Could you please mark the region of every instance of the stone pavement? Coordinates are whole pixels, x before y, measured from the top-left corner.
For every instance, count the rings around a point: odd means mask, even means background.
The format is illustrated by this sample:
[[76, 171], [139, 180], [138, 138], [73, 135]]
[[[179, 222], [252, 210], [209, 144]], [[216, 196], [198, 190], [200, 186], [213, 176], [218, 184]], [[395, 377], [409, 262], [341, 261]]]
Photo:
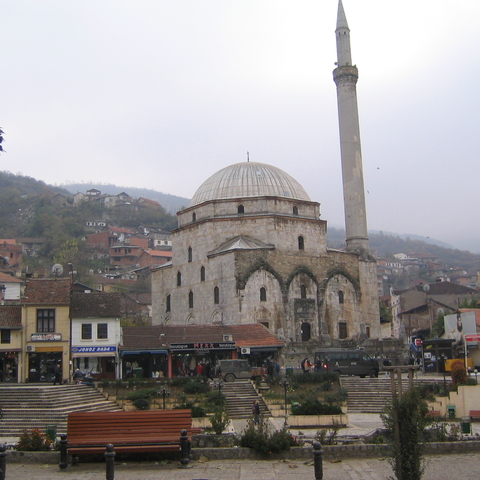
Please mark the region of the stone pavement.
[[[225, 460], [221, 461], [194, 462], [191, 469], [181, 469], [175, 464], [165, 464], [150, 462], [140, 462], [117, 463], [115, 467], [115, 480], [155, 480], [159, 479], [178, 480], [315, 480], [314, 469], [310, 462], [296, 461]], [[70, 467], [65, 471], [61, 471], [57, 465], [19, 464], [7, 464], [5, 480], [96, 480], [105, 479], [105, 463], [91, 463]], [[377, 459], [355, 459], [338, 461], [334, 463], [326, 461], [323, 466], [323, 480], [385, 480], [394, 474], [386, 458]], [[427, 467], [423, 480], [450, 480], [454, 478], [465, 480], [479, 480], [480, 453], [473, 454], [431, 456], [427, 458]]]

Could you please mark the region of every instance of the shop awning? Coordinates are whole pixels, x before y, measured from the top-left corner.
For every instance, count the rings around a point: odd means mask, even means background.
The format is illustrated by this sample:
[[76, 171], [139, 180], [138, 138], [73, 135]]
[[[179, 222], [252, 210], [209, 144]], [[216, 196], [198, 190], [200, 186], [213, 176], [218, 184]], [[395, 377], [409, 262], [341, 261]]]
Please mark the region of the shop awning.
[[136, 350], [138, 351], [122, 351], [121, 353], [121, 357], [123, 357], [127, 355], [131, 355], [150, 354], [161, 354], [168, 355], [168, 351], [166, 350], [148, 350], [140, 351]]

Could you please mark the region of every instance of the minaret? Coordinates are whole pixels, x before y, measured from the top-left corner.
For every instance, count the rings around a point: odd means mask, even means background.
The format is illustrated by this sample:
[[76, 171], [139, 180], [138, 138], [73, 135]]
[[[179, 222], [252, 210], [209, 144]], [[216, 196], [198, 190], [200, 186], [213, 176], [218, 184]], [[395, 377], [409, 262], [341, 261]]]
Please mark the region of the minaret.
[[339, 0], [336, 31], [337, 59], [337, 68], [332, 72], [337, 88], [337, 93], [340, 139], [344, 200], [346, 239], [347, 251], [360, 253], [368, 256], [370, 251], [367, 228], [365, 194], [360, 139], [359, 121], [356, 88], [358, 73], [356, 66], [352, 65], [350, 41], [350, 32], [341, 0]]

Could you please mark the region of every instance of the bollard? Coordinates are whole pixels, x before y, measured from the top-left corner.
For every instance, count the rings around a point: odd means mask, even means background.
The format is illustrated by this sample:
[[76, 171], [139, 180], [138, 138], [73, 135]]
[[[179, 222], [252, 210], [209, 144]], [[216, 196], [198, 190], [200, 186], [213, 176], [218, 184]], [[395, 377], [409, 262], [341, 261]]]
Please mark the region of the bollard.
[[0, 480], [5, 480], [6, 476], [6, 458], [7, 454], [6, 449], [6, 444], [4, 444], [6, 443], [0, 444]]
[[190, 454], [190, 450], [189, 445], [187, 430], [183, 429], [181, 432], [180, 442], [181, 450], [181, 458], [180, 463], [182, 464], [178, 467], [181, 468], [191, 468], [191, 465], [189, 465], [190, 457], [189, 459]]
[[106, 451], [105, 455], [106, 461], [106, 480], [114, 480], [114, 464], [115, 458], [114, 445], [112, 444], [107, 444], [106, 447]]
[[323, 470], [322, 457], [323, 453], [322, 448], [320, 442], [314, 442], [313, 444], [314, 452], [313, 450], [314, 458], [314, 464], [315, 480], [322, 480], [323, 478]]
[[61, 435], [60, 446], [60, 461], [59, 465], [60, 469], [66, 469], [68, 466], [68, 461], [67, 444], [68, 444], [67, 440], [67, 436], [64, 434]]

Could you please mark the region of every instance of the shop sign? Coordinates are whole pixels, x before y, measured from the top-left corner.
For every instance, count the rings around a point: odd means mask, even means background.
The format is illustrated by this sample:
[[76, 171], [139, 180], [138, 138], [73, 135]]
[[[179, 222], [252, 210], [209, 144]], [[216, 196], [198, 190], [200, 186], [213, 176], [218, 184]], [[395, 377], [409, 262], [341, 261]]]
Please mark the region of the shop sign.
[[36, 333], [31, 335], [31, 341], [61, 341], [63, 336], [59, 333]]
[[97, 353], [112, 352], [116, 352], [116, 346], [86, 346], [82, 347], [72, 347], [71, 352], [74, 353]]
[[169, 348], [170, 351], [205, 350], [229, 350], [237, 348], [235, 342], [203, 342], [201, 343], [194, 343], [170, 344]]

